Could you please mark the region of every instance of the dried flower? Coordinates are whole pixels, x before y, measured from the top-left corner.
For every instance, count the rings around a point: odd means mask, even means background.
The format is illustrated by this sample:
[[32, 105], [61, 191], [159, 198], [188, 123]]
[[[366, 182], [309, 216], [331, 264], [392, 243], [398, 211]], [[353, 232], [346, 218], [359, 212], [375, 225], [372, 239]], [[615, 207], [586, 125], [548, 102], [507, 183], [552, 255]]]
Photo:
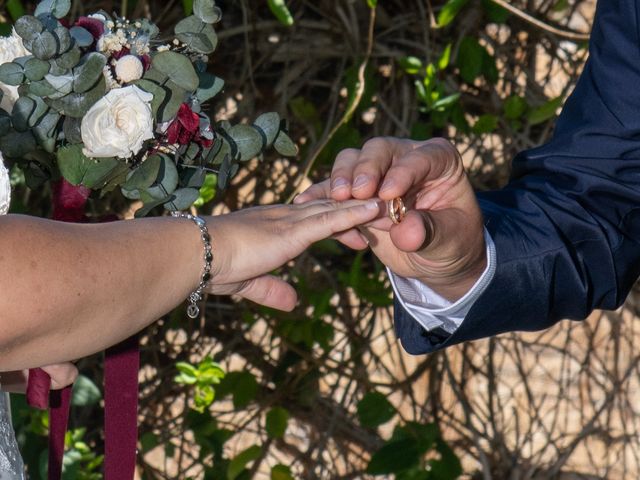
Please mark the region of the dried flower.
[[142, 62], [135, 55], [125, 55], [116, 62], [115, 71], [117, 77], [121, 82], [126, 83], [139, 79], [142, 77], [144, 70]]

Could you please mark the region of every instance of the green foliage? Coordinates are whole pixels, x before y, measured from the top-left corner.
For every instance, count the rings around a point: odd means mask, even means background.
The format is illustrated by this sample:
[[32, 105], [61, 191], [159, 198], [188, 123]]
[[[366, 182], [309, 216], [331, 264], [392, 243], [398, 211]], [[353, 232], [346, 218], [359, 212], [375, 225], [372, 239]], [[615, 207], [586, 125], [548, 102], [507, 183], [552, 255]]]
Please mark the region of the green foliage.
[[396, 413], [395, 409], [383, 394], [373, 391], [375, 392], [368, 392], [358, 404], [357, 408], [359, 420], [362, 426], [373, 428], [385, 423], [392, 419]]
[[448, 0], [442, 7], [439, 13], [437, 18], [437, 22], [438, 26], [443, 27], [449, 25], [453, 21], [460, 11], [468, 2], [468, 0]]
[[284, 0], [268, 0], [268, 5], [270, 9], [273, 14], [283, 25], [288, 26], [292, 26], [294, 22], [293, 16], [291, 14]]
[[266, 426], [265, 428], [267, 433], [270, 438], [280, 438], [284, 436], [289, 418], [289, 412], [285, 409], [281, 407], [274, 407], [266, 414]]
[[206, 357], [196, 365], [185, 362], [177, 362], [176, 367], [180, 373], [174, 379], [175, 383], [193, 386], [193, 403], [192, 408], [201, 413], [212, 404], [215, 398], [215, 392], [214, 385], [218, 385], [225, 376], [224, 370], [210, 357]]

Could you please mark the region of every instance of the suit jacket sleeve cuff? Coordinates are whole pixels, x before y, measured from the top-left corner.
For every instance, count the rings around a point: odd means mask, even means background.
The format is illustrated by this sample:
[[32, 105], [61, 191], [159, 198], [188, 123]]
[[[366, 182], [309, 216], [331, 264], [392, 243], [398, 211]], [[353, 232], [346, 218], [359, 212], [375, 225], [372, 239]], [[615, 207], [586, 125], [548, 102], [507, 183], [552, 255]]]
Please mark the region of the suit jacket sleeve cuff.
[[468, 312], [493, 279], [496, 269], [496, 248], [493, 240], [485, 227], [484, 234], [486, 249], [487, 265], [483, 273], [473, 286], [465, 295], [455, 302], [451, 302], [441, 296], [422, 282], [416, 279], [403, 277], [397, 275], [387, 268], [391, 284], [396, 298], [397, 304], [407, 312], [412, 319], [428, 332], [439, 328], [450, 335], [459, 328]]

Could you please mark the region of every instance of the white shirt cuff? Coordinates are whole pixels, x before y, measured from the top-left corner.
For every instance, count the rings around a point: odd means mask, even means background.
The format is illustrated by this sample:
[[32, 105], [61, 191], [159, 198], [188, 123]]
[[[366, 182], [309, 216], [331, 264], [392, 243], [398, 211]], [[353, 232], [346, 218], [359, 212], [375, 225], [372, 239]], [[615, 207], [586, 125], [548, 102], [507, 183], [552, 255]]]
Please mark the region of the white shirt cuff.
[[399, 302], [410, 315], [428, 331], [439, 327], [451, 334], [461, 325], [465, 317], [475, 302], [486, 289], [494, 276], [496, 268], [496, 255], [495, 244], [485, 227], [484, 234], [486, 249], [487, 265], [483, 273], [470, 290], [462, 297], [453, 303], [442, 297], [422, 282], [416, 279], [402, 277], [387, 269], [392, 287]]

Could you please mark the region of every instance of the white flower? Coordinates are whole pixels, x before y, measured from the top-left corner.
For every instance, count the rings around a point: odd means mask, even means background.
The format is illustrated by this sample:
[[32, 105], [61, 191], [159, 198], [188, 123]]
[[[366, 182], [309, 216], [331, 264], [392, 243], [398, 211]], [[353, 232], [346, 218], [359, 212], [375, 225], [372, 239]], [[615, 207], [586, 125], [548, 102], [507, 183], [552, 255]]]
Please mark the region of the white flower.
[[146, 92], [135, 86], [129, 86], [111, 90], [86, 113], [81, 122], [81, 134], [84, 145], [83, 152], [87, 157], [98, 158], [114, 157], [127, 158], [138, 153], [142, 147], [144, 141], [153, 138], [153, 117], [150, 103], [153, 98], [152, 94]]
[[[16, 32], [14, 28], [11, 36], [7, 37], [0, 36], [0, 65], [6, 63], [11, 62], [16, 58], [31, 55], [31, 54], [24, 46], [21, 38]], [[6, 85], [0, 82], [0, 89], [3, 95], [2, 99], [0, 102], [0, 107], [9, 113], [11, 113], [14, 104], [18, 98], [18, 88], [14, 86]]]
[[123, 83], [127, 83], [141, 78], [144, 70], [142, 62], [134, 55], [125, 55], [118, 60], [115, 67], [115, 72], [118, 79]]
[[103, 69], [103, 75], [105, 79], [107, 91], [116, 88], [120, 88], [121, 86], [113, 77], [111, 70], [111, 69], [107, 64]]

